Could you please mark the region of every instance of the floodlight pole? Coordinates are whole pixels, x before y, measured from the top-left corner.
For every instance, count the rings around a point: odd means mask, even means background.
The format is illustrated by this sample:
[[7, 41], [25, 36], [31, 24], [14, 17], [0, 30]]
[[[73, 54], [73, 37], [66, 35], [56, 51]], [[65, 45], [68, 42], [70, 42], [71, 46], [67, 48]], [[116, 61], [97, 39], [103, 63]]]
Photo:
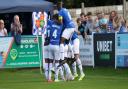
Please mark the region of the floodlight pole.
[[84, 9], [85, 7], [83, 1], [81, 4], [81, 12], [85, 13], [83, 12], [85, 12]]
[[126, 0], [123, 0], [123, 18], [126, 19]]

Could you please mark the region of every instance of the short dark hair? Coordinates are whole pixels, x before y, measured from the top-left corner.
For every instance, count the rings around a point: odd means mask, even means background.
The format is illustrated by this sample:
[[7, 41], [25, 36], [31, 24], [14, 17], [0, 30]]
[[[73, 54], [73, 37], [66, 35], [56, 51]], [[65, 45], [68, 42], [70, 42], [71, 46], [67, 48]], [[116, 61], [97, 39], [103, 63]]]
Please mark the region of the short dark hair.
[[102, 14], [102, 12], [97, 12], [96, 15]]
[[58, 14], [54, 14], [52, 17], [52, 19], [59, 20], [59, 15]]
[[57, 6], [59, 4], [63, 4], [63, 1], [62, 0], [58, 0], [57, 2]]
[[83, 11], [80, 15], [80, 16], [84, 15], [85, 17], [85, 13]]
[[87, 15], [87, 16], [92, 15], [92, 12], [88, 12]]

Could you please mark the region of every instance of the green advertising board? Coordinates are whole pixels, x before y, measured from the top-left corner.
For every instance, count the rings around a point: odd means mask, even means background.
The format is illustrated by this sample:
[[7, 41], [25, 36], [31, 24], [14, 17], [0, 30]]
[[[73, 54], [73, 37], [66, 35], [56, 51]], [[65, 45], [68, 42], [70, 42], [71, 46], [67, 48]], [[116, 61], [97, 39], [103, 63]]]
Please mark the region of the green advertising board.
[[[0, 64], [0, 68], [16, 68], [31, 67], [39, 67], [40, 65], [40, 61], [42, 61], [42, 47], [43, 49], [42, 44], [42, 38], [40, 35], [39, 37], [33, 36], [22, 36], [21, 43], [21, 45], [16, 45], [14, 39], [11, 37], [0, 38], [2, 44], [0, 44], [0, 50], [2, 57], [2, 63]], [[5, 43], [4, 39], [8, 40]], [[4, 44], [8, 44], [9, 45], [5, 45], [4, 47]], [[3, 50], [3, 46], [5, 49], [6, 50]]]

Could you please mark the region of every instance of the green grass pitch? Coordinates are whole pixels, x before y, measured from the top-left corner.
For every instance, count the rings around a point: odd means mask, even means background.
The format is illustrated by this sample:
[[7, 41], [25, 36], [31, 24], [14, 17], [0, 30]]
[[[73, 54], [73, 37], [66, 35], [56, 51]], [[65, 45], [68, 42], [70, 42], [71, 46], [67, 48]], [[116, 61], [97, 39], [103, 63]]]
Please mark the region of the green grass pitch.
[[73, 81], [67, 82], [51, 83], [47, 83], [45, 80], [43, 75], [41, 75], [39, 69], [19, 69], [12, 69], [0, 70], [0, 89], [128, 89], [128, 69], [119, 69], [115, 70], [114, 68], [103, 68], [97, 67], [93, 69], [94, 68], [87, 67], [86, 69], [85, 67], [85, 71], [86, 77], [82, 80], [84, 81], [78, 81], [77, 79]]

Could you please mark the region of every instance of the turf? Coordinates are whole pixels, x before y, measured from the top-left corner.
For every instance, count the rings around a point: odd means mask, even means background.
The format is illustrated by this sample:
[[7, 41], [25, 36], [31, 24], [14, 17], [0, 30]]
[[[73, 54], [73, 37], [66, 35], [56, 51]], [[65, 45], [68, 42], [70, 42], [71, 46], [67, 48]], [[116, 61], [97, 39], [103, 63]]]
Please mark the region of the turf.
[[10, 70], [0, 70], [0, 89], [128, 89], [128, 69], [119, 69], [115, 70], [114, 68], [100, 68], [98, 67], [93, 69], [88, 67], [89, 68], [85, 68], [85, 71], [86, 75], [85, 79], [82, 80], [84, 81], [78, 81], [77, 79], [73, 81], [67, 82], [51, 83], [47, 83], [44, 78], [44, 76], [40, 74], [39, 69], [27, 69], [14, 70], [16, 69]]

